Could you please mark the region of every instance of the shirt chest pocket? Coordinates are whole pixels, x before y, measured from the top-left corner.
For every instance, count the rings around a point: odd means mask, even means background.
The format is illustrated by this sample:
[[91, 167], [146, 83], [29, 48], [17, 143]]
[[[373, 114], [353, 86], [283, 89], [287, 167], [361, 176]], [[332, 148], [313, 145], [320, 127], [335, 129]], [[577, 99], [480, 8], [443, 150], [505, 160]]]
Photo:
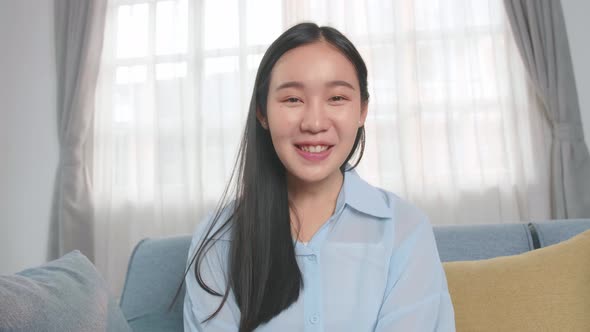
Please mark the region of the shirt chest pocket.
[[326, 315], [326, 328], [346, 327], [344, 330], [359, 331], [369, 330], [375, 324], [384, 295], [388, 274], [388, 256], [384, 247], [378, 245], [356, 244], [331, 244], [322, 249], [322, 277], [323, 305]]

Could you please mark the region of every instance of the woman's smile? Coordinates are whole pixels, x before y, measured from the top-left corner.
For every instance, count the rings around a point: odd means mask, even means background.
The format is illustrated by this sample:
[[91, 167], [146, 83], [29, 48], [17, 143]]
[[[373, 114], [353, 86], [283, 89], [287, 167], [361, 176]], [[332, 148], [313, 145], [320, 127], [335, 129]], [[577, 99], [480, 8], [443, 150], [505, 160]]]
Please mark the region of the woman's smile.
[[332, 150], [331, 150], [333, 146], [325, 145], [295, 145], [297, 151], [301, 156], [307, 160], [317, 162], [324, 160], [329, 156]]

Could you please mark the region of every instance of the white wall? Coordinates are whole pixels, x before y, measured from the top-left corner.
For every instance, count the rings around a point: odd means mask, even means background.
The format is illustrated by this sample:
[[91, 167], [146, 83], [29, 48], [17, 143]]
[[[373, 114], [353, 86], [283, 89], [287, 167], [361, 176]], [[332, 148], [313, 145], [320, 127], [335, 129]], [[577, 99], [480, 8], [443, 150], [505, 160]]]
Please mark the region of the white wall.
[[576, 80], [577, 89], [585, 135], [586, 144], [590, 147], [590, 39], [588, 36], [588, 30], [590, 26], [588, 22], [588, 13], [590, 13], [590, 1], [584, 0], [562, 0], [562, 4], [566, 25]]
[[0, 274], [12, 273], [27, 267], [39, 265], [47, 260], [48, 252], [48, 235], [53, 184], [58, 158], [58, 145], [56, 135], [56, 83], [53, 20], [53, 0], [10, 0], [0, 2], [0, 207]]

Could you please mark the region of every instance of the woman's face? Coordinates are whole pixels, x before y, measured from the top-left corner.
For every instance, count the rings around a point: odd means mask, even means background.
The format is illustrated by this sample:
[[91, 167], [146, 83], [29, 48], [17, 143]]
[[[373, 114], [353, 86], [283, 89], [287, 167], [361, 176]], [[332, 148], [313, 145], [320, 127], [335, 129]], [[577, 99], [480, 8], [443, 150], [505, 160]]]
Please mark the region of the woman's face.
[[339, 176], [339, 169], [351, 151], [359, 128], [363, 125], [367, 114], [367, 104], [361, 102], [359, 82], [353, 64], [333, 46], [325, 42], [315, 42], [288, 51], [279, 59], [272, 70], [267, 102], [267, 118], [265, 119], [258, 113], [259, 119], [264, 127], [269, 129], [274, 147], [278, 156], [290, 175], [303, 182], [313, 183], [325, 180], [332, 176]]

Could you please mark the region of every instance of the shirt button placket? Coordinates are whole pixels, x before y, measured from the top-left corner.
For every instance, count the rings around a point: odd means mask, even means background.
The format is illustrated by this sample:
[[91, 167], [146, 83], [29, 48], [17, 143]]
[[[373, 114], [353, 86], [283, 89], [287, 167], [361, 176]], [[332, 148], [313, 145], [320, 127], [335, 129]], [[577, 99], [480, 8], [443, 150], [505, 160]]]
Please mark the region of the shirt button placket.
[[317, 253], [313, 253], [306, 256], [308, 262], [307, 266], [309, 273], [310, 284], [309, 291], [309, 300], [307, 303], [306, 312], [308, 316], [307, 320], [309, 325], [308, 331], [322, 331], [320, 321], [321, 292], [321, 279]]
[[309, 319], [309, 321], [310, 323], [315, 325], [316, 324], [319, 322], [319, 316], [316, 312], [316, 314], [313, 314]]

